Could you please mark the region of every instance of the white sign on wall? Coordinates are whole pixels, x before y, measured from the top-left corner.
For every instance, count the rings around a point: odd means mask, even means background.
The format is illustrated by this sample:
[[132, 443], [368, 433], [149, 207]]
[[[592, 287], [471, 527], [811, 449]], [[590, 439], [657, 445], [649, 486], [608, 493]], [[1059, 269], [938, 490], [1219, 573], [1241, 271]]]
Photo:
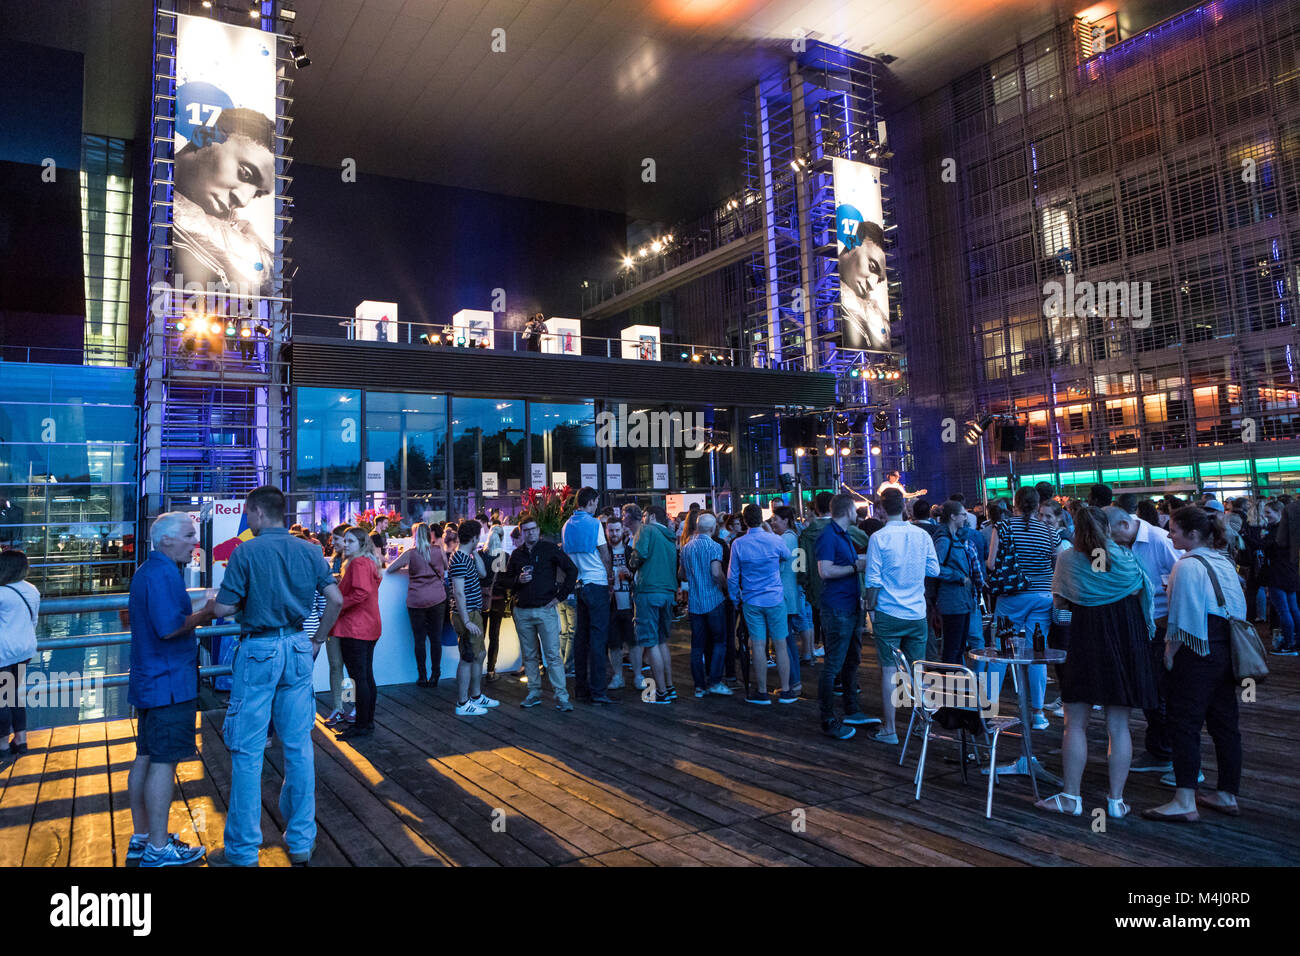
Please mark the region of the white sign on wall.
[[531, 463], [531, 487], [535, 489], [541, 489], [545, 487], [546, 467], [544, 463]]
[[385, 473], [384, 462], [366, 461], [365, 466], [365, 491], [370, 492], [384, 491], [384, 477]]
[[596, 487], [598, 482], [597, 475], [597, 466], [593, 463], [590, 464], [584, 463], [580, 465], [581, 481], [581, 487]]
[[484, 471], [482, 474], [482, 490], [486, 493], [498, 493], [498, 473], [494, 471]]
[[667, 463], [663, 464], [652, 464], [653, 476], [653, 489], [667, 489], [669, 486], [669, 471]]
[[553, 471], [551, 484], [553, 488], [561, 488], [568, 484], [567, 479], [567, 472], [563, 471]]
[[623, 488], [621, 470], [621, 464], [606, 464], [606, 482], [607, 488], [614, 489], [619, 489]]

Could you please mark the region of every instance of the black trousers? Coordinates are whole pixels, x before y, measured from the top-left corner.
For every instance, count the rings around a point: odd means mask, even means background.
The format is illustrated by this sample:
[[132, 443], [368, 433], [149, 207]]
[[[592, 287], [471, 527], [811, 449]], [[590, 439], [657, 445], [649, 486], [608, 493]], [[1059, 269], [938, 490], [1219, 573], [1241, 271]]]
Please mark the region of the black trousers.
[[[724, 600], [724, 623], [726, 639], [725, 654], [725, 678], [730, 679], [736, 679], [737, 618], [737, 610], [735, 605], [729, 598]], [[711, 668], [711, 661], [705, 664]]]
[[340, 641], [340, 648], [345, 666], [354, 683], [356, 698], [356, 720], [354, 726], [362, 729], [373, 728], [377, 694], [377, 689], [373, 672], [373, 657], [377, 641], [360, 640], [355, 638], [343, 637]]
[[1168, 696], [1167, 707], [1175, 778], [1178, 788], [1196, 789], [1201, 763], [1201, 727], [1205, 726], [1213, 740], [1218, 767], [1217, 789], [1236, 796], [1239, 792], [1242, 764], [1241, 738], [1238, 729], [1237, 683], [1233, 675], [1226, 619], [1210, 614], [1210, 653], [1202, 658], [1183, 645], [1177, 652], [1172, 670], [1168, 672]]
[[958, 664], [963, 664], [964, 649], [970, 624], [970, 612], [962, 614], [942, 614], [942, 660], [947, 663]]
[[1161, 762], [1171, 760], [1173, 754], [1168, 713], [1168, 686], [1169, 674], [1164, 665], [1164, 650], [1166, 631], [1165, 627], [1157, 625], [1156, 634], [1150, 645], [1151, 663], [1155, 674], [1159, 698], [1158, 708], [1151, 710], [1144, 710], [1144, 715], [1147, 722], [1144, 744], [1147, 754]]
[[6, 738], [12, 733], [25, 733], [27, 726], [27, 719], [25, 703], [27, 690], [21, 681], [25, 678], [25, 667], [28, 661], [24, 661], [0, 668], [0, 672], [10, 675], [10, 685], [16, 692], [15, 706], [0, 706], [0, 738]]
[[[445, 628], [447, 607], [447, 600], [431, 606], [419, 608], [408, 607], [408, 615], [411, 625], [418, 676], [421, 681], [431, 677], [435, 684], [440, 680], [440, 669], [442, 654], [442, 635]], [[429, 644], [429, 666], [426, 672], [425, 641]]]
[[484, 619], [487, 645], [485, 672], [495, 672], [498, 655], [501, 624], [504, 614], [504, 599], [499, 601], [494, 599], [485, 611]]

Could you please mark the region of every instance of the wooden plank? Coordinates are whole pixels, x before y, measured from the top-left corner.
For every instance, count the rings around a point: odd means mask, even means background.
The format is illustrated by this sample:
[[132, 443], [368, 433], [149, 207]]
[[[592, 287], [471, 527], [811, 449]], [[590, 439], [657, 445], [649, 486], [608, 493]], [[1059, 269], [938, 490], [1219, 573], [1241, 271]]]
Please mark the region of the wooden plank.
[[113, 866], [111, 798], [109, 794], [108, 755], [106, 741], [106, 725], [102, 722], [84, 723], [78, 727], [77, 767], [71, 830], [69, 865], [74, 867], [87, 866]]
[[28, 753], [17, 757], [10, 768], [9, 782], [0, 801], [0, 867], [21, 865], [25, 855], [38, 795], [42, 782], [42, 774], [47, 758], [47, 749], [51, 734], [48, 729], [28, 733]]
[[127, 785], [130, 767], [135, 758], [135, 721], [131, 719], [119, 719], [107, 723], [105, 729], [110, 795], [114, 865], [125, 866], [128, 847], [134, 830]]
[[75, 725], [54, 728], [51, 734], [49, 748], [33, 813], [23, 862], [24, 866], [67, 866], [70, 856], [73, 802], [75, 792], [78, 730]]

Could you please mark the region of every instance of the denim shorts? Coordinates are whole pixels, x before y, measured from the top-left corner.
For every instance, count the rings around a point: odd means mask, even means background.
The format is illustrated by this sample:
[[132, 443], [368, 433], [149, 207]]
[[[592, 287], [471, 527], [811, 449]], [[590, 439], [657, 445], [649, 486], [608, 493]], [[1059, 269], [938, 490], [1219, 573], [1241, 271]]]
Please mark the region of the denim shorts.
[[769, 638], [774, 641], [785, 640], [789, 634], [784, 604], [767, 607], [757, 607], [746, 602], [742, 606], [743, 616], [751, 641], [765, 641]]
[[149, 756], [153, 762], [172, 764], [196, 757], [196, 699], [138, 710], [136, 744], [136, 756]]
[[671, 624], [671, 615], [674, 596], [669, 592], [651, 592], [634, 596], [636, 645], [643, 647], [653, 647], [668, 643]]
[[788, 614], [788, 625], [791, 635], [796, 635], [802, 632], [813, 628], [810, 608], [807, 605], [806, 601], [801, 601], [799, 611], [795, 613]]

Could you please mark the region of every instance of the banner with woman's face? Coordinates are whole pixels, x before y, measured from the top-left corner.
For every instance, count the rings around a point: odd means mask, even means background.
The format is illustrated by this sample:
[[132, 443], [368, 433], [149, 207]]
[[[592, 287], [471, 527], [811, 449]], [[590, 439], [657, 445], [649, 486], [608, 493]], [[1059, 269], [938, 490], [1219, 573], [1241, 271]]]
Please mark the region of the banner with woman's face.
[[173, 243], [175, 248], [173, 284], [178, 287], [194, 283], [245, 296], [265, 295], [270, 291], [275, 237], [275, 126], [276, 64], [274, 35], [256, 29], [234, 26], [203, 17], [180, 15], [177, 19], [176, 101], [174, 144]]
[[833, 175], [836, 210], [836, 235], [840, 284], [840, 306], [838, 310], [842, 333], [842, 346], [847, 349], [889, 349], [890, 326], [883, 230], [883, 206], [880, 181], [881, 171], [878, 167], [842, 159], [833, 159]]

